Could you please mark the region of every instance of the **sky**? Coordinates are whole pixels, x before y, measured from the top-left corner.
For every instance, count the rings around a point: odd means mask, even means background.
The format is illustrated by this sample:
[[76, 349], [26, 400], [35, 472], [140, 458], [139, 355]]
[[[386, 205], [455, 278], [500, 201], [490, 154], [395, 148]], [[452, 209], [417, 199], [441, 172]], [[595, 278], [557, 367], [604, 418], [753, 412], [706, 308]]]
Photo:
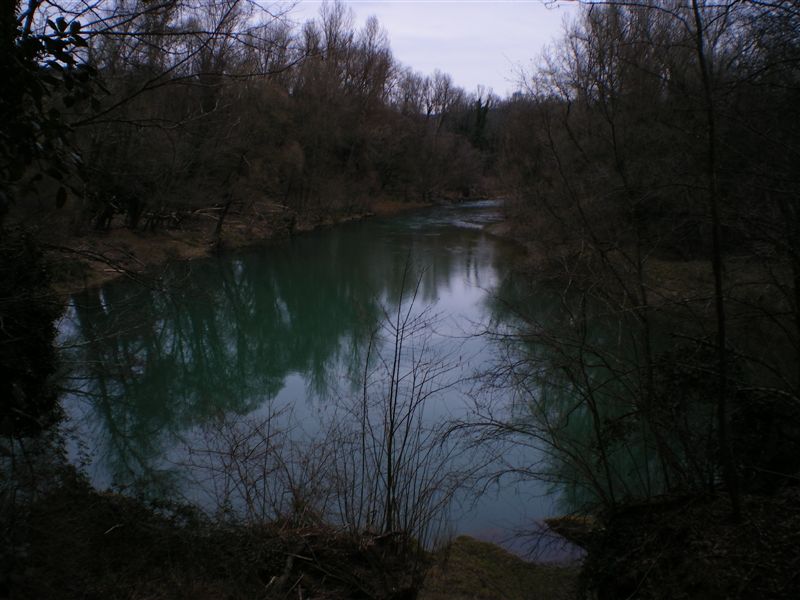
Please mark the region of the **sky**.
[[[506, 96], [518, 89], [519, 70], [530, 66], [541, 54], [545, 47], [561, 34], [564, 17], [576, 15], [576, 2], [546, 2], [542, 0], [391, 0], [373, 1], [351, 0], [345, 2], [355, 13], [357, 26], [361, 27], [369, 16], [375, 15], [387, 31], [394, 56], [401, 63], [425, 74], [430, 74], [436, 69], [449, 73], [456, 84], [472, 92], [479, 84], [492, 89], [498, 96]], [[293, 11], [293, 18], [302, 21], [317, 16], [322, 1], [302, 0]]]

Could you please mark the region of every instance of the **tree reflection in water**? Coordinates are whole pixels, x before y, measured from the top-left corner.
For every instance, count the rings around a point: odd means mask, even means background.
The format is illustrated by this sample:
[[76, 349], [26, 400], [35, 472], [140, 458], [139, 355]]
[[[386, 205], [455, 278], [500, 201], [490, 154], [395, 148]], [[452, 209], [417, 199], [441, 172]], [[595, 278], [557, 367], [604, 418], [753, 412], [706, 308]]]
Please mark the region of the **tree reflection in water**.
[[[419, 310], [434, 306], [449, 317], [438, 325], [441, 352], [465, 356], [464, 369], [474, 369], [474, 359], [483, 360], [485, 342], [468, 337], [488, 319], [486, 293], [497, 285], [506, 248], [474, 228], [454, 227], [452, 215], [445, 209], [422, 216], [354, 224], [294, 239], [289, 242], [228, 257], [170, 265], [154, 288], [118, 281], [73, 297], [60, 327], [65, 376], [63, 402], [79, 437], [93, 451], [91, 475], [97, 486], [116, 484], [161, 494], [180, 487], [179, 455], [205, 425], [221, 417], [256, 415], [270, 406], [279, 411], [290, 405], [293, 417], [311, 437], [320, 430], [318, 424], [335, 399], [357, 394], [370, 336], [384, 315], [382, 306], [391, 309], [401, 300], [403, 268], [409, 263], [419, 270], [410, 276], [420, 277]], [[441, 402], [454, 407], [462, 398], [455, 391]], [[440, 408], [431, 413], [441, 417], [446, 411]]]

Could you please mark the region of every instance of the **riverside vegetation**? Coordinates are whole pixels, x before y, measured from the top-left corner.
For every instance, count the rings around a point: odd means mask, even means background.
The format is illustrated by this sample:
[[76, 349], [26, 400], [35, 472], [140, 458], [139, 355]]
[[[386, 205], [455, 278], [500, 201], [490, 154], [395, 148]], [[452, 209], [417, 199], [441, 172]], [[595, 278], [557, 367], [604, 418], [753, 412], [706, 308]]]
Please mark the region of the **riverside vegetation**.
[[[512, 486], [515, 478], [550, 481], [573, 516], [550, 520], [551, 528], [588, 550], [576, 594], [600, 598], [794, 598], [800, 590], [800, 524], [797, 519], [800, 436], [800, 229], [797, 169], [800, 147], [800, 10], [792, 0], [587, 2], [560, 42], [522, 78], [523, 91], [503, 100], [481, 90], [468, 95], [442, 73], [420, 76], [393, 61], [386, 36], [374, 18], [358, 29], [342, 4], [325, 4], [318, 19], [299, 26], [248, 1], [55, 3], [5, 3], [0, 16], [0, 77], [5, 83], [1, 106], [0, 368], [4, 593], [16, 597], [165, 597], [212, 596], [414, 597], [433, 561], [425, 544], [448, 493], [434, 439], [415, 424], [443, 363], [407, 357], [422, 324], [399, 308], [385, 319], [397, 343], [374, 375], [381, 386], [365, 389], [352, 408], [361, 425], [338, 436], [338, 465], [346, 527], [333, 526], [319, 505], [319, 462], [263, 451], [264, 464], [287, 475], [284, 503], [260, 522], [210, 519], [191, 509], [96, 492], [62, 462], [52, 324], [61, 307], [50, 291], [53, 274], [83, 277], [76, 255], [130, 272], [141, 239], [206, 249], [370, 212], [375, 200], [426, 203], [501, 191], [507, 198], [508, 232], [529, 250], [494, 307], [504, 323], [486, 332], [503, 350], [481, 378], [472, 416], [449, 424], [448, 435], [502, 463], [487, 477]], [[527, 579], [539, 567], [514, 564], [501, 572], [535, 587], [528, 595], [570, 594], [571, 571]], [[450, 564], [464, 564], [493, 552], [457, 539]], [[492, 404], [496, 390], [510, 390], [510, 407]], [[112, 256], [97, 244], [125, 240]], [[497, 595], [516, 594], [506, 580]]]

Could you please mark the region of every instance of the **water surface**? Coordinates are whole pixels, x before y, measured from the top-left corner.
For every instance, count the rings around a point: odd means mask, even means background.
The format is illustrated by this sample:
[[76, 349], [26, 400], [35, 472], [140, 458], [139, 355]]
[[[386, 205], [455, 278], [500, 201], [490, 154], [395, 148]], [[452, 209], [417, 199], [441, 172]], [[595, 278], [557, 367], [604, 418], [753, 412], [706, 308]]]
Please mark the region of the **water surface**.
[[[288, 241], [216, 258], [169, 265], [154, 287], [119, 280], [73, 297], [60, 327], [61, 354], [68, 370], [63, 401], [73, 433], [72, 459], [81, 462], [95, 485], [185, 498], [201, 504], [206, 501], [183, 467], [189, 449], [208, 436], [207, 424], [221, 418], [256, 419], [272, 410], [290, 409], [294, 436], [317, 437], [332, 417], [333, 407], [360, 394], [367, 353], [392, 342], [374, 333], [417, 293], [412, 310], [428, 315], [430, 349], [447, 365], [448, 385], [429, 399], [424, 419], [438, 422], [468, 417], [475, 386], [469, 377], [493, 362], [497, 350], [482, 331], [497, 327], [499, 292], [518, 249], [484, 232], [482, 227], [501, 218], [497, 203], [484, 201], [343, 225], [297, 237]], [[544, 485], [531, 483], [486, 488], [474, 503], [467, 500], [453, 511], [454, 531], [497, 540], [554, 512], [551, 500], [543, 498]]]

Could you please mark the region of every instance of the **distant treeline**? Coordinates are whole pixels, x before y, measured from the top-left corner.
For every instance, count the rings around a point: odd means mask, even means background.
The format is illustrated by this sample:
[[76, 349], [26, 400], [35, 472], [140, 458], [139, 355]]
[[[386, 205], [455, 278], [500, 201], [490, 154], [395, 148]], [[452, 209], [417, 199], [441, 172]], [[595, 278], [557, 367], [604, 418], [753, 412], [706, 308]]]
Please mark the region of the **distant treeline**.
[[[77, 62], [69, 91], [60, 90], [48, 101], [71, 130], [69, 138], [80, 164], [66, 187], [78, 227], [106, 228], [113, 217], [135, 229], [154, 225], [153, 216], [239, 201], [270, 200], [302, 213], [324, 214], [363, 210], [368, 200], [428, 201], [444, 197], [462, 197], [477, 194], [488, 168], [488, 112], [497, 100], [487, 89], [468, 94], [441, 71], [426, 77], [401, 65], [393, 58], [387, 35], [373, 16], [361, 28], [355, 25], [352, 11], [341, 3], [322, 4], [319, 17], [299, 25], [244, 1], [176, 2], [100, 2], [95, 9], [74, 5], [81, 41], [71, 51]], [[32, 23], [47, 32], [59, 27], [54, 18], [46, 21], [43, 7]], [[66, 70], [56, 61], [49, 62], [55, 75]]]
[[535, 233], [556, 245], [590, 235], [601, 248], [637, 243], [679, 257], [706, 256], [712, 242], [711, 194], [718, 206], [724, 249], [798, 258], [798, 208], [800, 140], [800, 12], [796, 2], [658, 2], [647, 0], [638, 2], [587, 3], [579, 18], [526, 79], [527, 91], [511, 103], [509, 119], [505, 124], [507, 181], [518, 189], [519, 209], [540, 219]]

